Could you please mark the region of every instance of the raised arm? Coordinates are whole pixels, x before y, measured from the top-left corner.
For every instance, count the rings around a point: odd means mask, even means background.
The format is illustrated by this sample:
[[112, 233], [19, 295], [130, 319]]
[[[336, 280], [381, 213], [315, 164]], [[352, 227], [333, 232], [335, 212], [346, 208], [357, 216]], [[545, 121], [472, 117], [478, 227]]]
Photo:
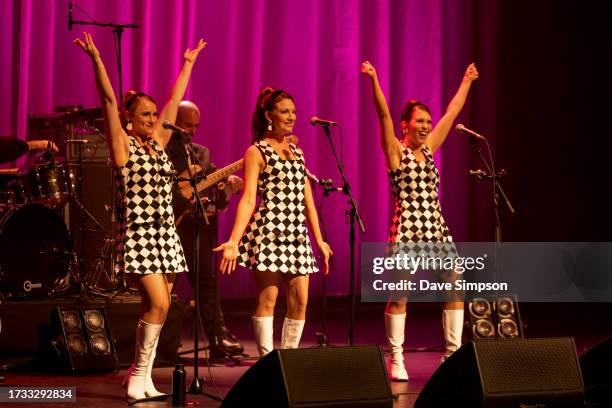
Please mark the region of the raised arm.
[[305, 195], [306, 217], [311, 227], [311, 231], [324, 259], [323, 270], [324, 274], [327, 274], [329, 270], [329, 259], [333, 253], [330, 246], [323, 239], [320, 229], [318, 218], [318, 216], [312, 195], [312, 190], [307, 176], [305, 179]]
[[244, 172], [245, 178], [243, 192], [237, 208], [235, 220], [229, 240], [216, 248], [212, 251], [218, 252], [223, 251], [220, 269], [222, 273], [230, 273], [234, 271], [236, 267], [236, 260], [238, 253], [238, 244], [250, 219], [256, 204], [257, 184], [259, 174], [264, 168], [265, 164], [261, 153], [257, 147], [253, 145], [248, 148], [244, 157]]
[[378, 80], [376, 71], [369, 61], [366, 61], [361, 64], [361, 72], [370, 77], [373, 94], [373, 99], [379, 121], [380, 127], [381, 146], [385, 155], [386, 162], [389, 169], [394, 169], [400, 166], [401, 154], [401, 145], [394, 132], [394, 127], [390, 112], [388, 107], [387, 102]]
[[197, 57], [200, 52], [206, 45], [203, 39], [200, 39], [194, 50], [187, 49], [183, 55], [184, 63], [172, 89], [170, 95], [159, 116], [159, 120], [153, 133], [153, 137], [160, 146], [165, 147], [169, 141], [172, 134], [172, 130], [167, 130], [162, 127], [164, 121], [168, 121], [174, 123], [176, 119], [179, 104], [183, 98], [191, 73], [194, 64]]
[[464, 76], [458, 89], [448, 106], [445, 113], [430, 134], [427, 139], [426, 143], [433, 154], [440, 148], [448, 135], [454, 122], [464, 105], [472, 82], [478, 78], [478, 72], [474, 63], [471, 63], [466, 70]]
[[121, 167], [126, 164], [129, 157], [129, 140], [121, 125], [118, 106], [112, 86], [99, 52], [96, 47], [90, 34], [84, 32], [84, 41], [80, 39], [76, 39], [72, 42], [77, 45], [91, 58], [93, 66], [96, 84], [99, 93], [104, 115], [106, 141], [109, 146], [113, 165]]

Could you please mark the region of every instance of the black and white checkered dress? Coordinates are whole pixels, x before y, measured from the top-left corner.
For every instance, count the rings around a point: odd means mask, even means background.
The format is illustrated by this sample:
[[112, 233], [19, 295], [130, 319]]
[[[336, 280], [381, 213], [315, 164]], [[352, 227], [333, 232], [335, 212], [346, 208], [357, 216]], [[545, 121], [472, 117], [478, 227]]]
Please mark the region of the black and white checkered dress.
[[259, 205], [246, 229], [239, 245], [238, 264], [255, 270], [296, 274], [304, 274], [318, 271], [306, 227], [305, 202], [305, 188], [306, 176], [303, 152], [292, 143], [290, 147], [297, 160], [282, 160], [276, 152], [265, 140], [256, 143], [264, 158], [266, 165], [264, 171], [259, 174], [258, 183]]
[[425, 160], [418, 162], [411, 149], [402, 144], [402, 155], [400, 166], [396, 169], [388, 171], [394, 199], [394, 213], [389, 238], [389, 243], [430, 242], [452, 242], [452, 238], [442, 215], [438, 196], [439, 174], [434, 162], [432, 154], [426, 144], [422, 146], [422, 150]]
[[128, 162], [123, 167], [114, 169], [115, 182], [117, 189], [116, 204], [117, 212], [116, 262], [115, 269], [117, 273], [135, 273], [139, 274], [184, 272], [188, 270], [185, 260], [181, 243], [176, 231], [172, 203], [171, 182], [162, 173], [169, 173], [174, 169], [165, 152], [152, 139], [146, 142], [159, 154], [151, 156], [129, 135], [130, 142]]

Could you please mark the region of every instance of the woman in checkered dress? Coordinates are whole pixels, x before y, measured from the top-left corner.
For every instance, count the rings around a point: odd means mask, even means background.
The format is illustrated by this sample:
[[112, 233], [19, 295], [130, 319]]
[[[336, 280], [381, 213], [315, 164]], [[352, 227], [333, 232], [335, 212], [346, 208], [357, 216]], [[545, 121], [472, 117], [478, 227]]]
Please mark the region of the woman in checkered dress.
[[[261, 357], [273, 350], [273, 320], [274, 308], [281, 283], [285, 285], [287, 296], [287, 315], [284, 320], [280, 348], [297, 348], [303, 331], [308, 293], [309, 274], [318, 271], [313, 254], [306, 226], [306, 220], [310, 225], [313, 237], [323, 256], [323, 272], [328, 272], [328, 259], [333, 254], [329, 246], [322, 238], [309, 182], [306, 176], [303, 152], [295, 144], [289, 143], [286, 137], [292, 133], [296, 117], [296, 111], [293, 99], [286, 91], [265, 88], [259, 95], [253, 117], [253, 145], [247, 149], [244, 159], [245, 180], [243, 194], [239, 203], [233, 229], [229, 240], [214, 250], [223, 252], [221, 267], [222, 272], [232, 273], [237, 263], [252, 269], [256, 280], [258, 291], [256, 308], [252, 318], [257, 346]], [[258, 192], [260, 197], [259, 208], [254, 212]]]
[[[393, 192], [395, 211], [388, 241], [393, 243], [412, 242], [451, 242], [452, 238], [442, 216], [438, 196], [439, 175], [432, 157], [443, 143], [451, 129], [453, 122], [463, 107], [472, 83], [479, 76], [474, 63], [467, 68], [457, 92], [449, 104], [445, 113], [433, 129], [430, 110], [421, 102], [412, 99], [407, 102], [401, 116], [400, 128], [401, 134], [401, 141], [396, 137], [392, 119], [374, 67], [367, 61], [361, 64], [361, 71], [370, 77], [373, 90], [374, 101], [381, 129], [381, 143]], [[387, 305], [385, 316], [386, 331], [392, 354], [388, 370], [390, 378], [397, 381], [407, 381], [408, 377], [403, 360], [403, 348], [406, 313], [406, 299], [396, 301], [391, 299]], [[463, 302], [447, 302], [444, 307], [443, 316], [443, 327], [446, 349], [443, 360], [460, 347], [463, 322]]]
[[127, 133], [122, 126], [117, 102], [109, 79], [99, 53], [90, 35], [85, 32], [83, 40], [79, 39], [74, 41], [92, 60], [97, 87], [103, 108], [107, 142], [109, 146], [117, 190], [116, 202], [118, 223], [116, 268], [119, 273], [129, 274], [142, 296], [140, 318], [136, 331], [135, 360], [124, 381], [128, 402], [132, 403], [147, 399], [165, 397], [153, 385], [151, 374], [160, 332], [170, 306], [170, 296], [175, 274], [187, 270], [180, 241], [175, 231], [171, 187], [167, 175], [173, 168], [164, 151], [172, 132], [163, 128], [162, 123], [166, 120], [174, 123], [179, 103], [183, 97], [195, 60], [206, 43], [201, 39], [194, 50], [187, 49], [183, 55], [184, 63], [168, 100], [158, 117], [155, 101], [148, 95], [136, 92], [127, 101], [125, 108], [127, 115]]

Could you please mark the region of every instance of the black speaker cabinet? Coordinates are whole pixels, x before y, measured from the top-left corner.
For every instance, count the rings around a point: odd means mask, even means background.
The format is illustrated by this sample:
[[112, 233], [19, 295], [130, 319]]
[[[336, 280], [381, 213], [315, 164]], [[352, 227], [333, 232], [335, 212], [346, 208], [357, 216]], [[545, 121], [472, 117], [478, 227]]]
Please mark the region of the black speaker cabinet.
[[273, 351], [258, 361], [240, 378], [229, 392], [221, 406], [222, 408], [255, 406], [268, 407], [336, 407], [375, 408], [392, 407], [392, 398], [382, 352], [379, 346], [355, 346], [353, 347], [338, 347], [280, 350]]
[[611, 337], [593, 347], [580, 357], [580, 362], [585, 385], [586, 397], [586, 401], [593, 407], [612, 407], [612, 369], [610, 368], [612, 364], [612, 337]]
[[414, 405], [415, 408], [443, 407], [449, 406], [458, 407], [508, 408], [527, 407], [584, 407], [584, 387], [573, 338], [535, 338], [470, 342], [464, 345], [440, 366], [422, 390]]

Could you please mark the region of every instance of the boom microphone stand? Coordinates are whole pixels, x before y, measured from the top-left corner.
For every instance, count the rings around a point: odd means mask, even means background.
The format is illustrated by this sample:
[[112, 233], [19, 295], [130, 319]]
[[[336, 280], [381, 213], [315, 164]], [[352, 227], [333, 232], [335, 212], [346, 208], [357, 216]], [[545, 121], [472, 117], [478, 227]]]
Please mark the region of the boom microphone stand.
[[[514, 214], [515, 210], [504, 191], [499, 181], [502, 177], [507, 175], [506, 169], [495, 170], [494, 161], [491, 152], [490, 146], [487, 139], [482, 136], [476, 134], [474, 135], [470, 135], [470, 142], [474, 147], [486, 169], [468, 170], [468, 174], [477, 177], [480, 182], [487, 179], [492, 181], [492, 204], [494, 211], [496, 220], [495, 235], [495, 240], [497, 243], [501, 242], [501, 223], [499, 211], [499, 197], [502, 197], [506, 206], [511, 213]], [[481, 139], [486, 143], [490, 162], [488, 162], [482, 152], [478, 143]], [[459, 125], [458, 128], [464, 129], [463, 125]]]
[[73, 4], [93, 21], [81, 21], [72, 19], [72, 1], [69, 5], [68, 26], [71, 31], [73, 25], [90, 25], [102, 27], [112, 27], [116, 51], [118, 75], [119, 81], [119, 97], [123, 97], [122, 64], [121, 42], [123, 33], [126, 28], [139, 28], [139, 25], [135, 24], [119, 24], [111, 22], [105, 23], [100, 23], [96, 21], [83, 10], [78, 4]]
[[[468, 170], [468, 174], [477, 177], [478, 181], [488, 180], [492, 180], [492, 205], [494, 210], [496, 222], [495, 231], [495, 242], [493, 268], [493, 279], [496, 281], [499, 273], [498, 256], [499, 247], [501, 243], [501, 222], [499, 208], [499, 197], [502, 197], [506, 206], [512, 215], [516, 212], [504, 191], [499, 181], [501, 177], [507, 175], [507, 172], [503, 169], [496, 171], [491, 149], [487, 139], [485, 137], [467, 129], [462, 125], [457, 125], [457, 130], [469, 135], [471, 143], [477, 152], [486, 170], [479, 169], [475, 170]], [[489, 158], [489, 162], [487, 161], [480, 148], [479, 141], [484, 141], [487, 147]]]
[[[320, 347], [326, 347], [330, 345], [326, 332], [327, 299], [327, 276], [325, 273], [322, 277], [322, 293], [321, 314], [320, 331], [316, 331], [317, 342]], [[327, 230], [325, 221], [321, 211], [323, 207], [324, 200], [329, 194], [328, 188], [334, 182], [330, 179], [326, 180], [319, 180], [314, 176], [309, 174], [307, 169], [307, 174], [310, 179], [316, 183], [324, 187], [323, 197], [320, 201], [314, 193], [314, 199], [316, 207], [323, 239], [327, 242]], [[329, 261], [329, 266], [330, 270], [334, 269], [334, 258], [332, 257]]]
[[[350, 225], [349, 232], [350, 260], [350, 312], [349, 335], [349, 344], [354, 346], [354, 331], [356, 286], [355, 269], [355, 220], [358, 223], [361, 233], [365, 233], [365, 228], [361, 217], [357, 209], [357, 205], [352, 195], [351, 189], [344, 171], [344, 166], [340, 161], [336, 152], [331, 136], [329, 127], [335, 122], [328, 122], [327, 124], [321, 123], [329, 143], [340, 173], [342, 177], [343, 186], [341, 190], [343, 194], [347, 196], [349, 208], [345, 210]], [[338, 191], [338, 188], [326, 188], [326, 191]]]
[[[206, 225], [211, 225], [204, 210], [199, 193], [197, 188], [197, 184], [200, 178], [193, 172], [190, 164], [188, 146], [181, 141], [183, 145], [183, 149], [181, 149], [182, 157], [188, 173], [188, 179], [184, 180], [177, 177], [174, 180], [183, 181], [189, 181], [193, 195], [194, 217], [194, 244], [193, 253], [194, 259], [193, 263], [194, 273], [194, 284], [195, 288], [194, 295], [194, 320], [193, 324], [194, 330], [194, 362], [193, 379], [187, 393], [196, 394], [205, 395], [217, 401], [221, 401], [220, 397], [207, 393], [203, 390], [204, 378], [199, 378], [199, 327], [200, 329], [199, 319], [200, 315], [199, 310], [199, 256], [199, 220], [201, 215]], [[188, 134], [188, 132], [179, 129], [175, 126], [173, 129], [183, 134]]]
[[[135, 29], [140, 27], [136, 24], [119, 24], [111, 22], [105, 23], [99, 23], [77, 4], [75, 2], [74, 6], [92, 20], [88, 21], [73, 20], [73, 4], [71, 0], [68, 7], [68, 29], [72, 31], [72, 25], [88, 25], [112, 28], [115, 47], [117, 64], [119, 87], [119, 99], [123, 97], [122, 59], [122, 35], [125, 29]], [[114, 239], [116, 235], [116, 214], [115, 207], [112, 203], [109, 205], [110, 213], [110, 232], [111, 238], [105, 243], [105, 247], [110, 246], [110, 257], [111, 283], [119, 285], [117, 289], [111, 296], [110, 300], [122, 292], [132, 292], [125, 277], [117, 279], [114, 269], [115, 257], [115, 246]], [[112, 171], [111, 173], [111, 188], [112, 192], [111, 196], [114, 198], [116, 194], [114, 181]]]

